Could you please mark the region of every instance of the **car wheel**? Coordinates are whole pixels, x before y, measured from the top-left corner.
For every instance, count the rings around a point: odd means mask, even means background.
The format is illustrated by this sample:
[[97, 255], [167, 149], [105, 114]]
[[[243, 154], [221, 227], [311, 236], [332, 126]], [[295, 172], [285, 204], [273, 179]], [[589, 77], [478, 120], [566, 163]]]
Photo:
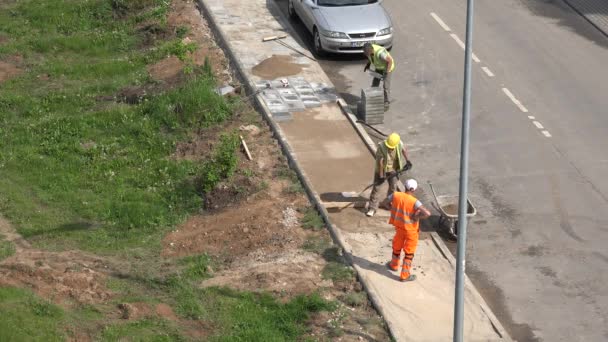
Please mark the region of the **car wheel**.
[[289, 0], [288, 3], [288, 13], [290, 17], [290, 18], [295, 19], [297, 18], [297, 15], [293, 6], [292, 0]]
[[317, 29], [315, 27], [313, 35], [314, 37], [314, 51], [317, 56], [322, 57], [326, 55], [326, 53], [323, 49], [320, 37], [320, 35]]

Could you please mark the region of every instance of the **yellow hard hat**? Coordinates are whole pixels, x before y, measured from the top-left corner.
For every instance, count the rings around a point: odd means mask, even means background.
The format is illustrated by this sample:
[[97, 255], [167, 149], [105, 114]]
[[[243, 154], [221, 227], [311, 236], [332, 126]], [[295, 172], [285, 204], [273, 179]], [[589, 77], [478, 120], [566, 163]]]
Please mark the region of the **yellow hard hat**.
[[400, 142], [400, 136], [396, 133], [391, 133], [385, 141], [385, 144], [388, 148], [393, 149], [398, 146], [398, 145]]

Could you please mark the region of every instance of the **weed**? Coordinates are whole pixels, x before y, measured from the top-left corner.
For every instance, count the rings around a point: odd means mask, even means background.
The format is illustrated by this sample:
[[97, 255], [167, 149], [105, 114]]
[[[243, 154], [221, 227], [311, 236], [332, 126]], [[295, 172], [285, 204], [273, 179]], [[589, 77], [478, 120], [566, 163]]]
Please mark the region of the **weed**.
[[342, 296], [341, 300], [346, 304], [352, 307], [359, 307], [365, 305], [367, 302], [367, 297], [365, 292], [349, 292]]
[[243, 169], [242, 172], [246, 177], [251, 178], [255, 176], [255, 171], [254, 171], [250, 169], [246, 168], [247, 169]]
[[330, 279], [336, 282], [353, 281], [355, 274], [352, 268], [347, 265], [345, 258], [341, 255], [339, 247], [332, 247], [325, 250], [323, 254], [324, 259], [328, 262], [325, 266], [322, 272], [323, 279]]
[[180, 26], [176, 28], [176, 36], [179, 38], [184, 38], [189, 32], [189, 27], [185, 26]]
[[0, 261], [14, 254], [15, 252], [15, 247], [13, 243], [9, 241], [0, 241]]
[[301, 220], [301, 226], [306, 229], [310, 229], [315, 231], [319, 231], [325, 227], [325, 224], [322, 218], [318, 213], [316, 209], [311, 207], [305, 209], [303, 218]]
[[341, 282], [350, 281], [354, 279], [354, 271], [348, 266], [341, 263], [335, 262], [328, 262], [325, 266], [322, 272], [323, 279], [330, 279], [335, 282]]
[[304, 250], [322, 255], [325, 250], [329, 249], [332, 245], [331, 240], [325, 237], [321, 236], [313, 236], [307, 238], [302, 247]]
[[201, 171], [201, 187], [204, 193], [208, 193], [222, 180], [231, 176], [237, 168], [238, 158], [236, 152], [239, 145], [239, 139], [236, 133], [226, 134], [221, 136], [219, 144], [216, 148], [212, 157], [204, 162]]
[[297, 194], [301, 194], [305, 193], [305, 190], [301, 184], [302, 183], [296, 182], [298, 183], [292, 183], [283, 191], [287, 194], [292, 194], [290, 195]]
[[208, 270], [211, 264], [211, 259], [208, 255], [204, 254], [205, 255], [191, 256], [180, 259], [179, 263], [185, 268], [182, 273], [183, 277], [189, 280], [196, 281], [211, 277]]

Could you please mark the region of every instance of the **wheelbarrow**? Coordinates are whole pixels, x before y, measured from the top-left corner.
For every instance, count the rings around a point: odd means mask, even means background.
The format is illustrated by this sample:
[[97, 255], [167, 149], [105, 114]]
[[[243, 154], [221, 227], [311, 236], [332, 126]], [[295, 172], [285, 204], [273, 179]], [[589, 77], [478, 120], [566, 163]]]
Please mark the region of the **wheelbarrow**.
[[[445, 227], [451, 239], [455, 240], [457, 238], [458, 230], [459, 195], [443, 195], [437, 196], [432, 185], [432, 183], [428, 182], [430, 188], [435, 200], [436, 205], [435, 208], [440, 212], [440, 217], [437, 224], [438, 228]], [[466, 218], [468, 218], [476, 215], [476, 209], [467, 197], [467, 205]]]

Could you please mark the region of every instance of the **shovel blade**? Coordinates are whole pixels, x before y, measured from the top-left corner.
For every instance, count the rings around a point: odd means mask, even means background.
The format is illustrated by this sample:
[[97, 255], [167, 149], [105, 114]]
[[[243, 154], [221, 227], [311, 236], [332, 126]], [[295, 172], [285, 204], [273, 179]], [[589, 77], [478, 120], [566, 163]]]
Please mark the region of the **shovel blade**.
[[343, 192], [341, 193], [342, 197], [348, 198], [359, 197], [359, 193], [352, 191], [348, 192]]

